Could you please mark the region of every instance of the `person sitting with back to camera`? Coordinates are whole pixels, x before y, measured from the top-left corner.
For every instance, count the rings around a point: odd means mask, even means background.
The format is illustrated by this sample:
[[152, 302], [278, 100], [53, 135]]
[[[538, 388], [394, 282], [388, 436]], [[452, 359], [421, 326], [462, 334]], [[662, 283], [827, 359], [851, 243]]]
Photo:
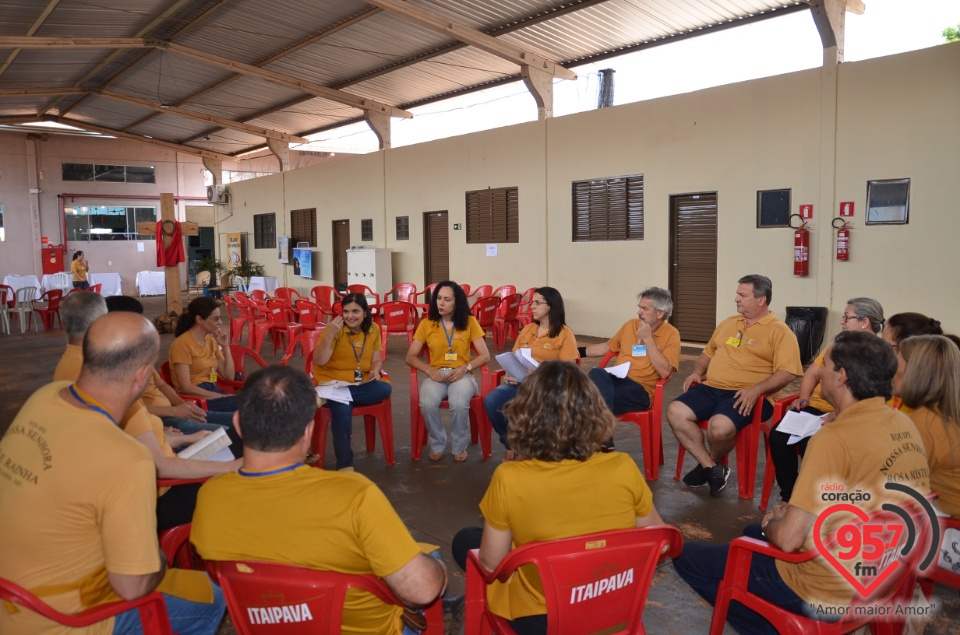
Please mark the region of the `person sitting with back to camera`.
[[[882, 334], [883, 339], [892, 346], [895, 353], [899, 354], [899, 345], [902, 340], [919, 335], [944, 335], [941, 324], [938, 320], [916, 312], [905, 312], [893, 315], [887, 320], [887, 325]], [[895, 390], [899, 381], [899, 375], [894, 383], [895, 387], [894, 397], [888, 402], [889, 406], [909, 415], [913, 410], [905, 405], [899, 395], [899, 390]]]
[[313, 379], [318, 384], [331, 381], [343, 381], [351, 383], [348, 387], [353, 401], [345, 404], [328, 398], [323, 407], [330, 409], [332, 416], [331, 424], [337, 470], [353, 470], [353, 453], [351, 445], [352, 417], [353, 407], [379, 403], [390, 397], [392, 386], [381, 374], [382, 364], [382, 344], [380, 326], [374, 323], [364, 293], [349, 293], [341, 301], [342, 315], [336, 316], [324, 330], [314, 352]]
[[[535, 289], [531, 303], [532, 323], [524, 327], [518, 335], [513, 348], [514, 353], [527, 347], [532, 357], [539, 363], [557, 359], [575, 362], [579, 357], [576, 338], [573, 332], [565, 323], [565, 311], [562, 297], [558, 290], [548, 286]], [[485, 396], [483, 402], [485, 410], [493, 428], [497, 432], [500, 441], [506, 448], [505, 460], [512, 460], [517, 454], [510, 448], [507, 438], [508, 422], [501, 408], [517, 394], [518, 384], [524, 379], [505, 375], [500, 385]]]

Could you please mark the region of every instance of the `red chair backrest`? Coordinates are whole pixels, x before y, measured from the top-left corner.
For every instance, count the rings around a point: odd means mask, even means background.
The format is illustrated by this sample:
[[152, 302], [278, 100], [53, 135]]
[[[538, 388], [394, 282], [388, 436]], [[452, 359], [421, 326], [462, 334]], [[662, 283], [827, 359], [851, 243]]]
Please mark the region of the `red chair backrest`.
[[[236, 300], [228, 296], [224, 295], [222, 299], [226, 307], [227, 314], [232, 318], [239, 317], [243, 315], [240, 303]], [[237, 314], [234, 314], [235, 310]]]
[[274, 292], [274, 297], [286, 300], [292, 303], [293, 301], [293, 294], [297, 292], [293, 288], [285, 287], [278, 287]]
[[288, 323], [286, 314], [288, 306], [282, 301], [274, 300], [267, 301], [267, 304], [269, 317], [274, 326], [285, 328]]
[[500, 299], [492, 296], [482, 297], [476, 301], [471, 310], [474, 316], [477, 320], [482, 328], [487, 329], [492, 327], [496, 318], [498, 308], [500, 303]]
[[295, 304], [298, 317], [301, 324], [307, 329], [314, 329], [318, 327], [317, 314], [323, 310], [315, 303], [305, 299], [298, 299]]
[[493, 295], [500, 297], [502, 299], [514, 294], [517, 293], [516, 286], [512, 285], [502, 285], [493, 291]]
[[230, 349], [231, 355], [234, 362], [235, 373], [239, 373], [242, 379], [246, 377], [245, 364], [248, 357], [252, 359], [261, 369], [268, 365], [264, 359], [253, 349], [239, 344], [231, 344]]
[[63, 295], [63, 291], [58, 289], [54, 289], [45, 292], [41, 297], [40, 302], [47, 302], [48, 304], [47, 309], [52, 311], [58, 309], [60, 301]]
[[89, 287], [88, 291], [95, 293], [100, 294], [102, 289], [102, 283], [98, 283]]
[[493, 295], [493, 289], [492, 285], [481, 285], [476, 288], [473, 293], [468, 295], [476, 296], [478, 298], [482, 298], [489, 297]]
[[497, 311], [497, 318], [502, 320], [505, 322], [510, 322], [516, 320], [519, 312], [519, 307], [521, 298], [520, 294], [515, 293], [502, 298]]
[[396, 301], [394, 302], [387, 302], [381, 305], [380, 310], [383, 330], [387, 332], [404, 333], [414, 327], [416, 323], [417, 309], [409, 302]]
[[295, 355], [298, 346], [302, 348], [304, 357], [308, 358], [308, 362], [306, 366], [306, 371], [308, 375], [312, 375], [312, 356], [319, 338], [323, 330], [310, 330], [301, 332], [291, 340], [286, 351], [280, 361], [280, 365], [288, 365], [290, 360]]
[[460, 284], [461, 288], [468, 297], [471, 295], [471, 286], [468, 284]]
[[339, 634], [341, 630], [343, 604], [346, 592], [350, 589], [361, 589], [372, 594], [386, 604], [401, 604], [382, 581], [372, 575], [354, 575], [309, 569], [290, 565], [249, 561], [209, 562], [219, 580], [233, 625], [239, 635], [258, 635], [262, 633], [290, 635], [303, 635]]
[[407, 282], [403, 282], [395, 285], [388, 293], [386, 297], [395, 292], [397, 301], [412, 303], [414, 302], [414, 298], [417, 293], [415, 284]]
[[268, 300], [270, 296], [265, 290], [257, 289], [250, 292], [251, 297], [257, 301], [264, 302]]
[[173, 386], [171, 371], [169, 361], [165, 361], [161, 363], [159, 369], [159, 373], [163, 381], [169, 385]]
[[340, 297], [335, 288], [331, 286], [319, 285], [313, 287], [310, 293], [314, 300], [321, 308], [325, 313], [329, 313], [333, 305]]
[[[530, 543], [514, 549], [488, 578], [505, 581], [523, 564], [531, 563], [537, 566], [547, 607], [549, 634], [573, 635], [599, 633], [644, 633], [641, 618], [654, 573], [665, 545], [672, 558], [678, 556], [683, 545], [680, 532], [672, 525], [608, 531], [548, 542]], [[468, 588], [468, 601], [473, 597]]]

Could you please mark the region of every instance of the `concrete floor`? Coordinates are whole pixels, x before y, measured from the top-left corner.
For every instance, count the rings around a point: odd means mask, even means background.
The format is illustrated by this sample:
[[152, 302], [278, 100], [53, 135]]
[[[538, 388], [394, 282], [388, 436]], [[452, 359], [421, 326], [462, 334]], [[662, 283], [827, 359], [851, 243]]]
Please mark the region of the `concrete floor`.
[[[364, 450], [362, 420], [355, 419], [354, 445], [356, 469], [376, 482], [385, 492], [416, 539], [440, 545], [450, 573], [450, 594], [463, 593], [465, 579], [450, 557], [449, 543], [459, 528], [482, 523], [478, 505], [493, 472], [502, 459], [503, 449], [494, 438], [493, 458], [483, 463], [479, 446], [469, 447], [470, 461], [456, 465], [450, 457], [438, 463], [411, 461], [409, 418], [409, 371], [402, 361], [407, 347], [404, 338], [392, 337], [388, 340], [385, 368], [393, 377], [393, 411], [396, 465], [386, 467], [378, 438], [377, 450], [369, 454]], [[761, 448], [755, 499], [742, 501], [737, 497], [735, 460], [731, 460], [732, 473], [730, 484], [719, 499], [712, 499], [706, 489], [690, 490], [671, 478], [676, 465], [677, 442], [664, 422], [665, 463], [659, 480], [650, 483], [658, 510], [665, 521], [679, 527], [686, 541], [728, 542], [740, 534], [744, 525], [761, 520], [762, 514], [758, 509], [764, 456]], [[63, 331], [20, 334], [16, 324], [14, 336], [0, 335], [0, 434], [5, 432], [20, 406], [34, 390], [48, 382], [65, 343]], [[707, 633], [713, 609], [680, 580], [667, 562], [657, 570], [643, 619], [649, 633]], [[934, 601], [944, 609], [933, 618], [925, 633], [943, 634], [960, 632], [960, 603], [956, 592], [940, 586]], [[616, 436], [617, 450], [632, 455], [642, 470], [643, 458], [637, 429], [627, 424], [620, 424]], [[678, 379], [688, 375], [700, 350], [684, 346]], [[163, 312], [163, 297], [141, 298], [149, 318]], [[666, 403], [679, 394], [683, 380], [675, 380], [666, 385]], [[165, 360], [173, 335], [162, 335], [160, 362]], [[272, 346], [265, 342], [263, 355], [268, 362], [278, 362], [279, 356], [270, 354]], [[328, 444], [325, 460], [329, 466], [334, 462], [332, 444]], [[583, 368], [591, 368], [599, 359], [586, 359]], [[597, 338], [583, 338], [581, 344], [601, 341]], [[225, 625], [220, 634], [234, 633], [231, 627]], [[687, 468], [692, 467], [692, 459], [687, 458]], [[775, 490], [771, 500], [779, 500]]]

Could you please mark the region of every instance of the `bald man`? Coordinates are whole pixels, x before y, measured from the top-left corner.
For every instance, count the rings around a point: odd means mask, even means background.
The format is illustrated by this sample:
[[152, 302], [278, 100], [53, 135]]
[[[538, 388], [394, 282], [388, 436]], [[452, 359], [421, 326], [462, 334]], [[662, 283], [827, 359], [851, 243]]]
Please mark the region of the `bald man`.
[[[202, 572], [179, 572], [176, 581], [166, 576], [166, 562], [158, 547], [155, 512], [156, 503], [155, 466], [147, 448], [118, 429], [119, 418], [140, 397], [158, 356], [159, 338], [153, 325], [141, 316], [127, 313], [102, 316], [92, 323], [83, 342], [83, 365], [78, 380], [49, 383], [29, 397], [0, 443], [0, 576], [23, 586], [60, 611], [74, 613], [106, 601], [139, 598], [156, 589], [163, 592], [174, 631], [184, 635], [213, 635], [225, 611], [221, 593]], [[0, 611], [0, 632], [50, 634], [65, 631], [31, 611]], [[88, 633], [139, 632], [139, 617], [136, 610], [96, 625]]]

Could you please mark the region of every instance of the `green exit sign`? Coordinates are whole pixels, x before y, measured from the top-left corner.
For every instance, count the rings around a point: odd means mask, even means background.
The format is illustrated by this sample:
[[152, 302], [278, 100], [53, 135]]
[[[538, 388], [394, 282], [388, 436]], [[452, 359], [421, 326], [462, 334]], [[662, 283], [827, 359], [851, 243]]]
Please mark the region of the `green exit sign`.
[[462, 224], [460, 223], [456, 223], [453, 225], [453, 229], [456, 230], [461, 230], [462, 228]]

